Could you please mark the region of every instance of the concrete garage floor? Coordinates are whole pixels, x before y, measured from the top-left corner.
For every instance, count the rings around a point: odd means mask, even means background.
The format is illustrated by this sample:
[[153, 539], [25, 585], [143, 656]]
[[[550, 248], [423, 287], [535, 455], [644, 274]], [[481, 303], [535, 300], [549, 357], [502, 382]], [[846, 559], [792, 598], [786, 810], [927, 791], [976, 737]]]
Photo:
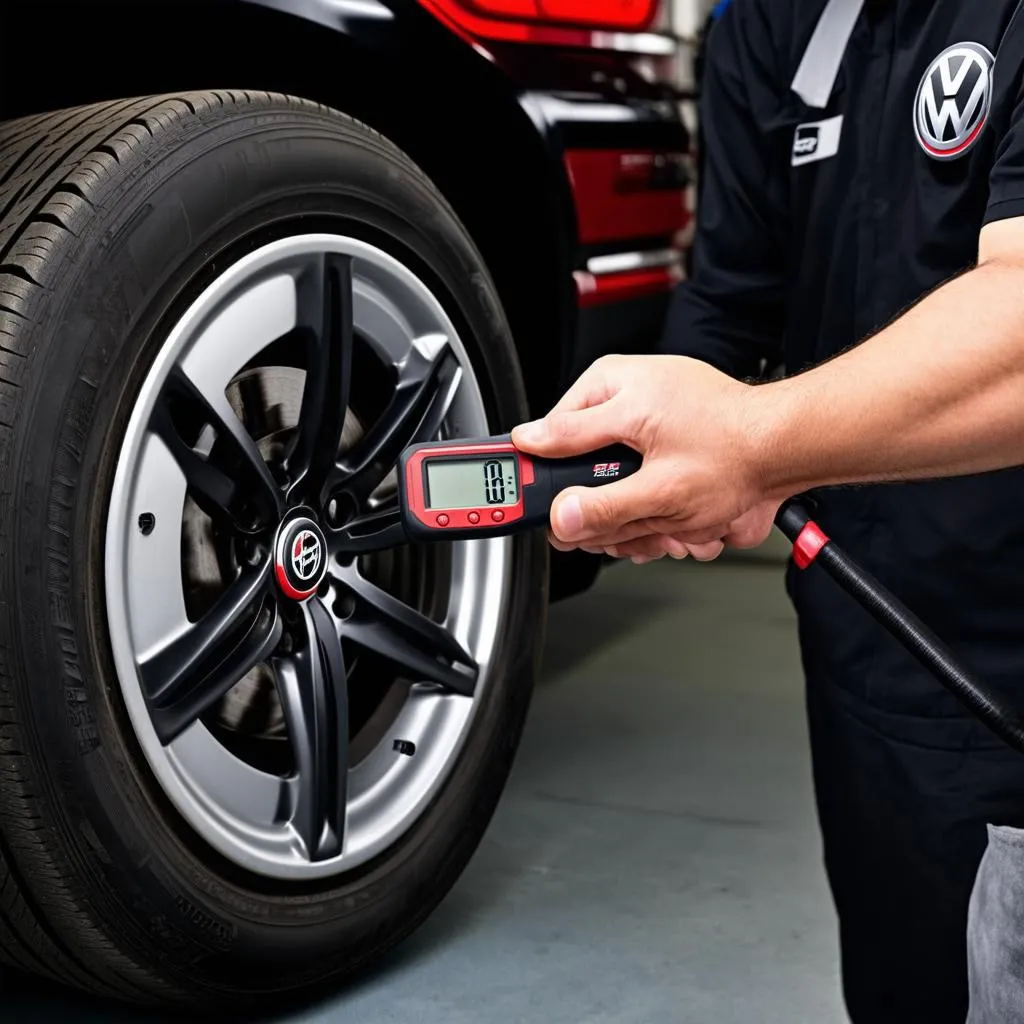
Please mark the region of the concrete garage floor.
[[[842, 1022], [834, 919], [820, 864], [820, 847], [814, 819], [793, 617], [784, 597], [780, 566], [744, 561], [704, 565], [665, 563], [610, 568], [591, 593], [553, 609], [544, 675], [510, 787], [476, 859], [438, 913], [379, 969], [330, 1003], [296, 1013], [281, 1024], [391, 1024], [791, 1024], [795, 1021]], [[4, 994], [0, 1019], [37, 1024], [140, 1024], [156, 1019], [69, 997], [42, 996], [29, 988]]]

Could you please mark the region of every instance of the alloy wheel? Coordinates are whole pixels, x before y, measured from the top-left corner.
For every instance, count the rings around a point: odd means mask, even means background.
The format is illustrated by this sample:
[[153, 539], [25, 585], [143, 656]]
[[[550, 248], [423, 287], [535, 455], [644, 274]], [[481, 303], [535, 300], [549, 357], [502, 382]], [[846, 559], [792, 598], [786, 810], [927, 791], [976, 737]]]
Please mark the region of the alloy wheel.
[[[202, 293], [169, 332], [142, 386], [125, 432], [112, 489], [105, 542], [106, 600], [113, 657], [126, 706], [148, 764], [181, 815], [215, 850], [246, 869], [277, 878], [324, 878], [353, 868], [386, 849], [415, 821], [438, 791], [457, 755], [487, 682], [488, 664], [508, 590], [510, 546], [500, 539], [450, 545], [428, 556], [407, 547], [395, 504], [394, 465], [406, 445], [442, 436], [488, 433], [482, 395], [464, 346], [439, 301], [410, 270], [380, 248], [340, 235], [302, 235], [276, 241], [239, 260]], [[277, 729], [249, 730], [256, 695], [278, 721]], [[259, 751], [284, 747], [289, 755], [275, 767]], [[357, 728], [350, 713], [355, 702], [363, 708]], [[229, 729], [224, 710], [238, 705]]]

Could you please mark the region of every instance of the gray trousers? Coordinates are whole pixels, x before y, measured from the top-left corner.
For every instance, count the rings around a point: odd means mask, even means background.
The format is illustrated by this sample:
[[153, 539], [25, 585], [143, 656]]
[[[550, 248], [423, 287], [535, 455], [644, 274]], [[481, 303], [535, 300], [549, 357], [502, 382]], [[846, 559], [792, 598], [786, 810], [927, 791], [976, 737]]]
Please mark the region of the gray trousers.
[[1000, 826], [989, 826], [989, 843], [979, 868], [970, 903], [968, 926], [968, 962], [970, 993], [970, 1007], [967, 1024], [1024, 1024], [1024, 830]]

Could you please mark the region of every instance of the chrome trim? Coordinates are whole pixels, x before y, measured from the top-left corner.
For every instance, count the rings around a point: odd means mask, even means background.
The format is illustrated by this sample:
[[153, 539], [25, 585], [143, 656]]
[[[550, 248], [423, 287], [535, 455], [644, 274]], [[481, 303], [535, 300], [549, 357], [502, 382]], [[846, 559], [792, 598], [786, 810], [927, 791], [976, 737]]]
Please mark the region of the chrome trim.
[[567, 92], [559, 93], [528, 92], [520, 93], [519, 99], [520, 105], [538, 128], [545, 132], [555, 125], [599, 123], [603, 122], [660, 125], [676, 127], [680, 125], [678, 106], [673, 100], [652, 100], [641, 103], [624, 101], [617, 102], [609, 98], [598, 99], [593, 96]]
[[395, 13], [378, 0], [244, 0], [247, 2], [286, 14], [299, 17], [333, 30], [347, 30], [349, 21], [394, 21]]
[[672, 248], [665, 249], [616, 253], [591, 257], [587, 262], [587, 271], [596, 276], [619, 273], [641, 269], [668, 267], [681, 263], [682, 251]]
[[636, 122], [641, 120], [636, 109], [625, 103], [617, 103], [588, 100], [575, 100], [563, 96], [529, 93], [521, 97], [521, 103], [537, 102], [548, 120], [561, 123], [620, 122]]
[[671, 56], [678, 52], [678, 43], [672, 36], [654, 33], [622, 33], [595, 31], [592, 35], [592, 45], [596, 48], [653, 56]]

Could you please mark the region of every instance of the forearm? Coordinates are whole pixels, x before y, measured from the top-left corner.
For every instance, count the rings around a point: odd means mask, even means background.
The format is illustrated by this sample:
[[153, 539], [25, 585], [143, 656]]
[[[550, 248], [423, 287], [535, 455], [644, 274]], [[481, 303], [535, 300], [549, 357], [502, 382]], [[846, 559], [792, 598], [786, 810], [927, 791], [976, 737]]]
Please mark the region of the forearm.
[[887, 329], [842, 356], [797, 377], [757, 388], [751, 396], [752, 421], [764, 466], [764, 489], [779, 497], [824, 485], [959, 475], [1024, 464], [1024, 264], [991, 260], [939, 289]]
[[668, 553], [713, 557], [724, 543], [755, 546], [767, 536], [780, 501], [803, 491], [827, 485], [969, 474], [1024, 464], [1024, 216], [986, 225], [979, 238], [979, 266], [934, 292], [884, 331], [834, 360], [785, 381], [758, 385], [743, 384], [694, 359], [675, 356], [604, 357], [583, 374], [545, 419], [517, 427], [512, 438], [526, 452], [552, 458], [583, 454], [615, 441], [624, 441], [644, 456], [640, 472], [604, 488], [568, 488], [551, 505], [552, 533], [560, 545], [646, 559]]

